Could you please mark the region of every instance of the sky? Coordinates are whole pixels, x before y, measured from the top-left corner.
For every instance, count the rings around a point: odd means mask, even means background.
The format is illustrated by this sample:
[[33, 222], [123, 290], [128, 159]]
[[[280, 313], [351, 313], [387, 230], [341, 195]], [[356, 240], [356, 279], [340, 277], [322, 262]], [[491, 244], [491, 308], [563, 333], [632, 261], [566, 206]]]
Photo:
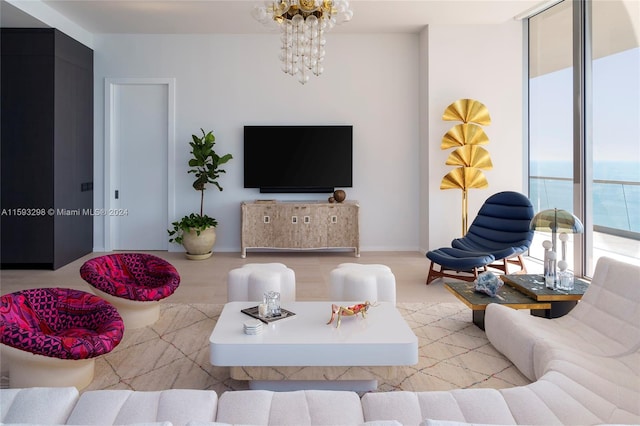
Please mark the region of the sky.
[[[593, 89], [593, 114], [592, 127], [593, 131], [594, 161], [619, 161], [634, 162], [640, 167], [640, 48], [634, 48], [593, 61], [592, 75]], [[572, 157], [573, 109], [572, 68], [568, 68], [540, 76], [530, 80], [530, 111], [531, 161], [571, 161]]]

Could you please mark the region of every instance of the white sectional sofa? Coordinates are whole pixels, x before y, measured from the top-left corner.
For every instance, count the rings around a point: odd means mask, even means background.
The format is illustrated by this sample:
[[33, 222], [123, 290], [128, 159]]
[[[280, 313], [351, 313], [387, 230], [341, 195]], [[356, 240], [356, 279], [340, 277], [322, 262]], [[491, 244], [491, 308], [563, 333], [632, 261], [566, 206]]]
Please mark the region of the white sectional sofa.
[[[568, 349], [574, 350], [572, 357], [579, 359], [584, 355], [598, 356], [610, 360], [618, 357], [637, 353], [640, 348], [640, 267], [606, 258], [601, 258], [596, 267], [592, 282], [579, 304], [565, 316], [551, 320], [535, 316], [525, 315], [501, 305], [491, 304], [487, 307], [485, 317], [486, 334], [493, 346], [509, 358], [520, 371], [531, 380], [535, 380], [545, 373], [548, 361]], [[546, 342], [545, 346], [537, 347], [539, 342]]]
[[539, 425], [640, 424], [640, 268], [609, 259], [600, 259], [589, 289], [580, 304], [564, 317], [551, 320], [535, 317], [498, 305], [488, 305], [485, 321], [487, 335], [496, 348], [508, 356], [521, 371], [535, 381], [529, 385], [505, 389], [461, 389], [449, 391], [401, 392], [370, 392], [360, 397], [357, 393], [345, 391], [296, 391], [292, 392], [242, 391], [225, 392], [219, 396], [213, 391], [195, 390], [171, 390], [152, 392], [116, 390], [79, 392], [74, 388], [0, 389], [0, 421], [5, 424], [62, 424], [85, 425], [146, 424], [203, 426], [210, 425], [346, 425], [390, 426], [394, 425], [519, 424]]

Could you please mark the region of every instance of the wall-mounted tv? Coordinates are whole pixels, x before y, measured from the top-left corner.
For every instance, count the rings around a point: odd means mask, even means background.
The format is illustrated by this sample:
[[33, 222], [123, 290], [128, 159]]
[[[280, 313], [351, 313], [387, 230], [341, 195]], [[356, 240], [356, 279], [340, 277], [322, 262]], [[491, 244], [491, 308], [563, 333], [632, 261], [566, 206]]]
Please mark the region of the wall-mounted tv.
[[317, 126], [244, 126], [244, 188], [259, 188], [261, 193], [331, 193], [337, 187], [352, 187], [352, 141], [353, 127], [349, 125], [333, 125]]

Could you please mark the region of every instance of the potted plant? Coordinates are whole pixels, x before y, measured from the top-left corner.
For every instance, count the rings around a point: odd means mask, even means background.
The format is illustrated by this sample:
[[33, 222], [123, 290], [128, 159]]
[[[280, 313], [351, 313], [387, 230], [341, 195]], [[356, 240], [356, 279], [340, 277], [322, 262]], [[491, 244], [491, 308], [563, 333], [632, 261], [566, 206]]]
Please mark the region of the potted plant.
[[206, 259], [212, 255], [212, 249], [216, 239], [215, 229], [217, 225], [217, 220], [204, 214], [204, 192], [208, 184], [213, 184], [219, 191], [224, 190], [217, 181], [221, 173], [227, 172], [219, 167], [233, 158], [231, 154], [220, 156], [214, 151], [215, 137], [211, 131], [206, 133], [201, 128], [202, 136], [192, 135], [192, 141], [190, 142], [192, 158], [188, 162], [189, 168], [188, 173], [195, 173], [194, 189], [200, 192], [200, 214], [192, 213], [178, 221], [172, 223], [173, 229], [168, 230], [170, 242], [175, 242], [184, 246], [187, 252], [187, 257], [194, 260], [199, 259]]

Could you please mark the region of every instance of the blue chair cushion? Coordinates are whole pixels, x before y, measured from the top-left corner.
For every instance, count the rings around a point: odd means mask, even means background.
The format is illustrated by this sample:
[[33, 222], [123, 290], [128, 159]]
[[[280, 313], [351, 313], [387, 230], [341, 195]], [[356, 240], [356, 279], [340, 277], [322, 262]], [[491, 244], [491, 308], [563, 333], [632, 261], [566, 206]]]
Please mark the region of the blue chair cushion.
[[471, 270], [475, 268], [483, 267], [494, 262], [496, 258], [492, 255], [486, 253], [469, 251], [445, 247], [426, 252], [426, 257], [436, 264], [438, 264], [447, 269], [462, 271]]
[[490, 253], [498, 260], [521, 255], [527, 251], [532, 241], [534, 232], [530, 228], [530, 222], [533, 217], [533, 208], [528, 198], [522, 194], [516, 192], [504, 191], [493, 195], [487, 199], [479, 211], [465, 236], [461, 238], [457, 238], [452, 241], [451, 246], [466, 251]]

